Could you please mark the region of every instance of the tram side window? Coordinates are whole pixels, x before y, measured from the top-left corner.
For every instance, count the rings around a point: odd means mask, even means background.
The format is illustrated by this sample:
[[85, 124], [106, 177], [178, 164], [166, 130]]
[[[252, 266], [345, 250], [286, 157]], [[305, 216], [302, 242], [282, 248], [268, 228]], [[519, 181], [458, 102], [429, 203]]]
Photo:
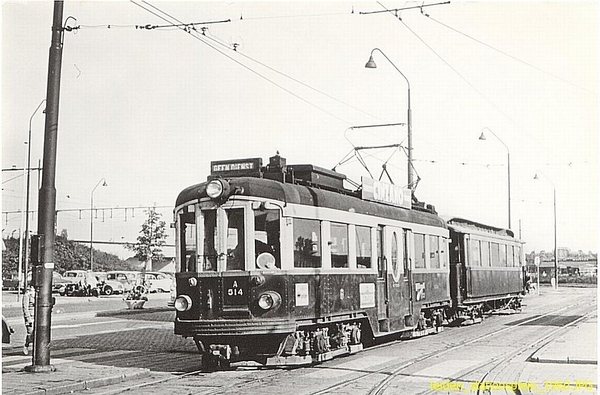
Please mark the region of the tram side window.
[[[184, 209], [179, 215], [180, 227], [180, 240], [181, 272], [193, 272], [197, 271], [196, 244], [196, 237], [195, 214], [193, 211], [193, 206], [188, 206], [188, 210]], [[188, 211], [190, 208], [192, 211]]]
[[507, 246], [507, 266], [510, 267], [514, 267], [514, 246], [510, 245], [512, 246]]
[[317, 268], [321, 266], [320, 221], [314, 220], [295, 218], [293, 223], [294, 245], [294, 267], [303, 268]]
[[425, 252], [426, 254], [425, 247], [425, 234], [414, 234], [414, 241], [415, 251], [414, 249], [415, 257], [415, 268], [426, 268]]
[[348, 226], [345, 224], [331, 223], [330, 231], [331, 233], [330, 237], [331, 243], [330, 247], [331, 253], [331, 265], [335, 268], [348, 268]]
[[504, 245], [500, 245], [500, 266], [505, 267], [507, 266], [507, 246], [503, 244]]
[[[276, 268], [281, 268], [280, 249], [280, 221], [279, 210], [269, 210], [263, 209], [254, 211], [255, 233], [254, 237], [255, 243], [255, 249], [256, 259], [260, 254], [267, 253], [273, 256], [268, 259], [275, 260], [274, 264]], [[260, 268], [272, 268], [268, 262], [266, 263], [257, 261], [257, 266]]]
[[245, 254], [244, 231], [244, 209], [231, 209], [227, 211], [228, 222], [227, 237], [227, 270], [244, 270], [245, 266]]
[[500, 266], [500, 247], [498, 243], [491, 243], [491, 266], [497, 267]]
[[440, 263], [439, 244], [439, 240], [438, 236], [434, 236], [430, 235], [429, 238], [429, 246], [430, 262], [431, 268], [440, 268]]
[[472, 239], [469, 241], [470, 247], [470, 266], [473, 267], [477, 266], [481, 266], [481, 247], [480, 242], [481, 241]]
[[490, 263], [490, 243], [486, 241], [481, 241], [481, 262], [482, 266], [487, 267], [491, 266]]
[[371, 253], [372, 249], [371, 242], [371, 232], [370, 228], [362, 226], [355, 226], [356, 234], [356, 250], [357, 268], [371, 268]]
[[523, 266], [522, 258], [521, 253], [521, 247], [519, 246], [518, 245], [515, 249], [516, 258], [515, 256], [516, 265], [520, 267]]

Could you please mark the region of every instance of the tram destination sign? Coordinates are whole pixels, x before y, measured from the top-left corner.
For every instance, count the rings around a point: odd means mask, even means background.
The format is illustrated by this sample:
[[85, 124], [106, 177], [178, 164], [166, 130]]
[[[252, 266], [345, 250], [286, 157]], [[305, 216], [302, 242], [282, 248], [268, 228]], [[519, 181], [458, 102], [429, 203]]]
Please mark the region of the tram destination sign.
[[211, 175], [216, 175], [225, 177], [232, 176], [256, 176], [260, 173], [262, 166], [262, 158], [249, 158], [245, 159], [240, 159], [217, 161], [211, 161]]
[[379, 181], [364, 176], [361, 177], [362, 187], [362, 199], [365, 200], [375, 201], [409, 209], [411, 208], [411, 191], [410, 189]]

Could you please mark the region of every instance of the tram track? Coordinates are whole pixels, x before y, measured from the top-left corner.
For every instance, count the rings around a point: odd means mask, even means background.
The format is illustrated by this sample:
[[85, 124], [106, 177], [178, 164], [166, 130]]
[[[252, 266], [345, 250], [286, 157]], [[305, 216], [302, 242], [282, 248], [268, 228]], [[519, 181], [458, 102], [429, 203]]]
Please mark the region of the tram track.
[[[571, 304], [548, 312], [541, 315], [537, 315], [513, 325], [477, 338], [465, 340], [449, 346], [442, 350], [436, 350], [421, 356], [407, 360], [396, 366], [390, 367], [389, 365], [383, 368], [361, 374], [354, 377], [313, 393], [310, 395], [323, 395], [332, 393], [368, 377], [376, 375], [384, 375], [385, 377], [372, 387], [367, 394], [370, 395], [382, 395], [392, 382], [395, 379], [400, 376], [405, 369], [414, 364], [423, 362], [433, 358], [437, 358], [448, 353], [455, 352], [468, 345], [496, 336], [507, 331], [514, 330], [514, 327], [526, 325], [546, 317], [580, 306], [580, 304]], [[551, 333], [554, 333], [560, 330], [564, 330], [564, 325]], [[529, 346], [523, 350], [519, 350], [518, 353], [522, 353], [529, 349]], [[429, 390], [422, 393], [427, 394], [434, 392]], [[540, 342], [539, 339], [532, 343], [536, 344]], [[476, 368], [481, 370], [481, 365]], [[586, 316], [579, 319], [588, 318]]]
[[[354, 383], [364, 385], [368, 381], [374, 382], [364, 394], [384, 394], [396, 378], [409, 375], [406, 371], [411, 365], [425, 363], [429, 360], [458, 351], [463, 348], [478, 342], [484, 342], [520, 326], [533, 325], [544, 325], [545, 320], [551, 320], [556, 316], [567, 311], [574, 312], [585, 307], [586, 303], [577, 302], [558, 308], [550, 307], [543, 312], [518, 321], [498, 330], [468, 339], [445, 345], [443, 349], [437, 348], [420, 356], [368, 370], [356, 370], [352, 377], [336, 383], [319, 390], [307, 392], [313, 395], [317, 395], [337, 393], [348, 391]], [[185, 384], [186, 380], [191, 380], [195, 377], [202, 381], [201, 388], [201, 394], [212, 395], [234, 393], [243, 388], [247, 393], [262, 386], [267, 383], [287, 382], [289, 378], [290, 369], [260, 368], [256, 369], [238, 366], [236, 370], [211, 373], [206, 373], [201, 370], [179, 373], [172, 373], [167, 377], [160, 377], [156, 379], [144, 382], [123, 383], [119, 388], [105, 388], [101, 391], [94, 391], [93, 395], [113, 395], [126, 392], [130, 394], [147, 393], [148, 389], [157, 388], [178, 388], [180, 382], [182, 388], [189, 389], [188, 386], [197, 386], [198, 384]], [[569, 326], [574, 325], [589, 316], [585, 315], [577, 320], [555, 329], [551, 332], [531, 342], [517, 351], [506, 353], [470, 369], [458, 372], [455, 380], [460, 380], [481, 370], [492, 371], [506, 361], [526, 351], [531, 351], [536, 344], [541, 347], [545, 340]], [[390, 347], [405, 342], [401, 340], [396, 340], [366, 348], [365, 352], [374, 351], [380, 348]], [[427, 389], [421, 394], [430, 394], [434, 392], [440, 392]], [[325, 365], [321, 365], [326, 369], [336, 369]], [[447, 337], [444, 341], [453, 340]]]

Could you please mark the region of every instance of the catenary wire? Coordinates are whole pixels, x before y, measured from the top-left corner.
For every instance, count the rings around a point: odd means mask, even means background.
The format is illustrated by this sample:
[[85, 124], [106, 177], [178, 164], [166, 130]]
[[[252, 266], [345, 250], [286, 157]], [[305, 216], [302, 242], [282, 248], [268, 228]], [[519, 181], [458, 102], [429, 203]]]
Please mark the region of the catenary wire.
[[458, 30], [434, 18], [429, 15], [424, 15], [429, 19], [452, 31], [453, 31], [471, 40], [488, 48], [505, 56], [514, 60], [535, 70], [552, 77], [565, 83], [578, 88], [592, 94], [596, 95], [597, 93], [586, 88], [576, 84], [561, 77], [525, 61], [497, 48]]
[[[194, 38], [221, 54], [252, 73], [300, 100], [309, 105], [317, 109], [346, 124], [350, 124], [348, 120], [343, 119], [332, 113], [309, 101], [278, 83], [270, 79], [264, 75], [248, 66], [224, 52], [210, 43], [206, 41], [199, 36], [192, 34], [193, 30], [189, 31], [184, 28], [178, 27], [181, 30], [189, 34]], [[162, 16], [131, 0], [132, 3], [153, 14], [166, 22], [170, 22], [169, 20]], [[145, 1], [142, 2], [158, 9]], [[171, 16], [168, 17], [177, 20]]]

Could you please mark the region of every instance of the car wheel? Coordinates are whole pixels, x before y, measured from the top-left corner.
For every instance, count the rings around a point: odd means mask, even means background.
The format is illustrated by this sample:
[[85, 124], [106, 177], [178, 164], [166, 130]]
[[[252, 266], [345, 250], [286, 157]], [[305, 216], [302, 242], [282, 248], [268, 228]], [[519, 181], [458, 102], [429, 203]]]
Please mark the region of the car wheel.
[[112, 295], [113, 294], [113, 290], [111, 286], [105, 286], [103, 290], [103, 293], [108, 296]]

